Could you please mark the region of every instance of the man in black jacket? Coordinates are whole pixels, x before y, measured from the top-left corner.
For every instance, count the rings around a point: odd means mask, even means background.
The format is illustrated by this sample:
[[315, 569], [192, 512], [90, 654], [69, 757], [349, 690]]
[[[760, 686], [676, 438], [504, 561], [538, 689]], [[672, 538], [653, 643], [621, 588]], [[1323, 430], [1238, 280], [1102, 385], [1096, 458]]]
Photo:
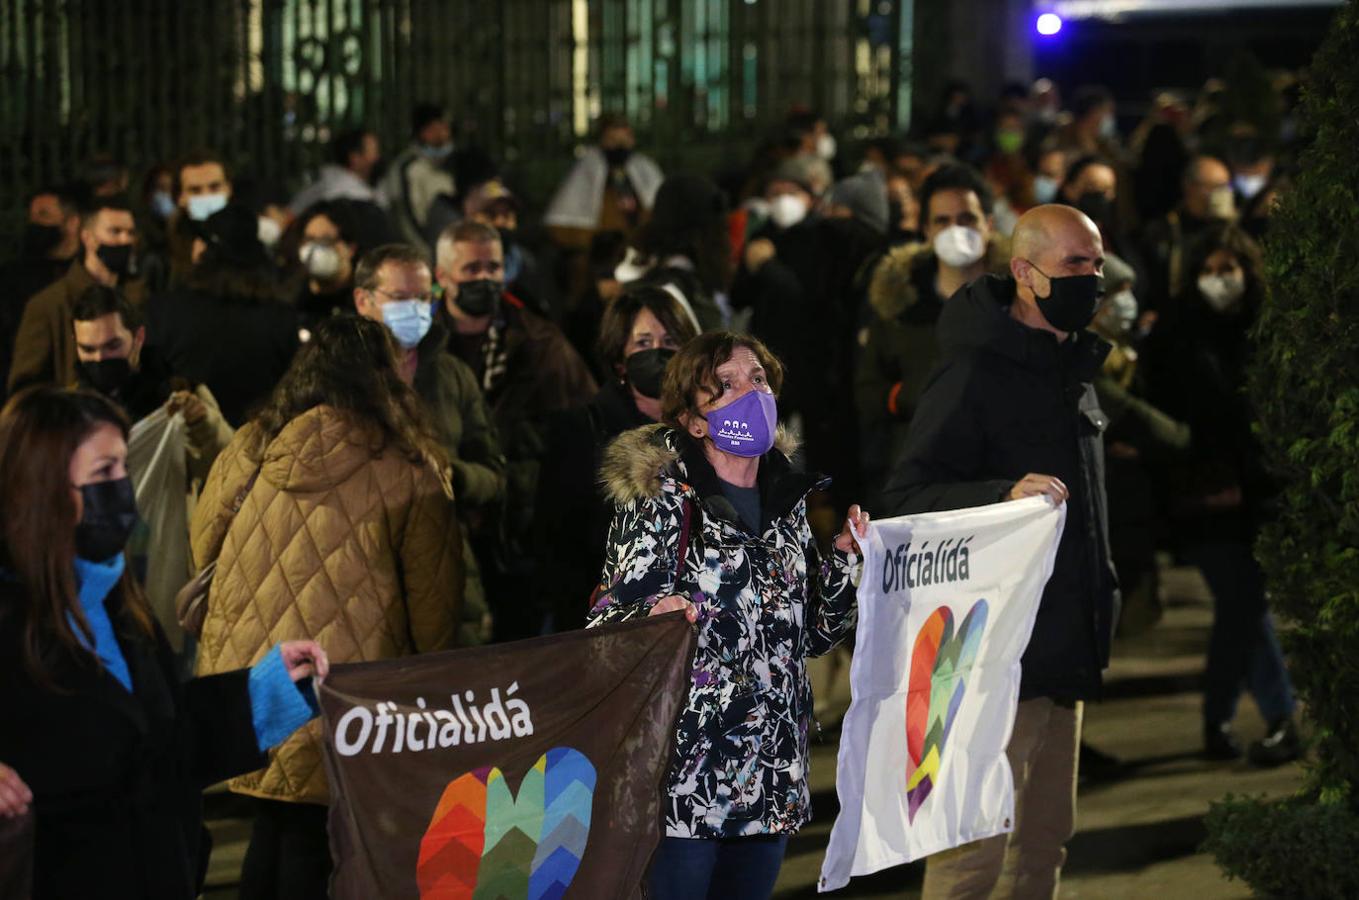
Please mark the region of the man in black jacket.
[[1009, 279], [986, 276], [961, 289], [944, 307], [938, 331], [943, 361], [920, 401], [901, 457], [884, 493], [886, 512], [893, 515], [964, 508], [1043, 494], [1069, 507], [1054, 569], [1044, 591], [1034, 629], [1023, 658], [1019, 708], [1007, 753], [1015, 779], [1015, 831], [929, 858], [923, 896], [988, 896], [1009, 857], [1016, 874], [1014, 896], [1053, 896], [1074, 824], [1074, 789], [1083, 700], [1098, 697], [1117, 610], [1117, 582], [1110, 562], [1101, 436], [1106, 420], [1091, 384], [1111, 347], [1086, 329], [1098, 306], [1104, 257], [1099, 230], [1085, 215], [1070, 207], [1051, 205], [1034, 209], [1021, 218], [1014, 233]]

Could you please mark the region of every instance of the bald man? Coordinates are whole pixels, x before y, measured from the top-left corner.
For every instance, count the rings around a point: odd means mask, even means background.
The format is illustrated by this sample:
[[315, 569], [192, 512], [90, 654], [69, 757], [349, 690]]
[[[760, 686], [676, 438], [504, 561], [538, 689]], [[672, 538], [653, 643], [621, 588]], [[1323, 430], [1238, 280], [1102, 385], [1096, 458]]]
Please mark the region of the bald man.
[[1111, 347], [1087, 328], [1099, 303], [1104, 255], [1099, 231], [1087, 216], [1071, 207], [1046, 204], [1023, 215], [1014, 231], [1008, 278], [986, 275], [965, 287], [945, 304], [937, 329], [943, 358], [921, 400], [884, 495], [886, 516], [965, 508], [1042, 495], [1069, 506], [1053, 572], [1044, 590], [1032, 635], [1023, 657], [1018, 711], [1007, 753], [1015, 779], [1015, 831], [928, 858], [924, 897], [988, 897], [1010, 855], [1016, 878], [1012, 897], [1053, 897], [1074, 825], [1075, 782], [1083, 700], [1098, 697], [1117, 611], [1117, 585], [1109, 552], [1102, 440], [1106, 420], [1091, 385]]
[[[1164, 315], [1176, 313], [1175, 301], [1194, 279], [1183, 272], [1184, 260], [1190, 247], [1213, 223], [1236, 218], [1236, 210], [1230, 170], [1225, 163], [1213, 156], [1197, 156], [1187, 165], [1182, 179], [1180, 204], [1162, 219], [1150, 223], [1145, 230], [1142, 252], [1150, 271], [1144, 301], [1148, 307]], [[1172, 326], [1173, 320], [1162, 325]]]

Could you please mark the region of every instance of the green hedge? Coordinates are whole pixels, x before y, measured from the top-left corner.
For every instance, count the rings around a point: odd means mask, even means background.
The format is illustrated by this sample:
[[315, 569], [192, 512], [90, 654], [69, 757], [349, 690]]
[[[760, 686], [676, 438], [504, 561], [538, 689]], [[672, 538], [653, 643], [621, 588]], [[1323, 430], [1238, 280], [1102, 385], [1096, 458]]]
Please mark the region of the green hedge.
[[1306, 794], [1278, 805], [1231, 799], [1215, 807], [1210, 819], [1210, 847], [1225, 870], [1263, 893], [1291, 897], [1359, 896], [1359, 650], [1359, 3], [1352, 0], [1339, 10], [1313, 62], [1311, 84], [1304, 97], [1302, 127], [1307, 145], [1300, 158], [1295, 187], [1277, 209], [1265, 250], [1272, 291], [1255, 330], [1257, 350], [1248, 388], [1260, 418], [1259, 434], [1269, 460], [1283, 487], [1277, 514], [1261, 534], [1256, 551], [1268, 578], [1272, 607], [1291, 624], [1284, 641], [1295, 683], [1315, 730], [1317, 755]]

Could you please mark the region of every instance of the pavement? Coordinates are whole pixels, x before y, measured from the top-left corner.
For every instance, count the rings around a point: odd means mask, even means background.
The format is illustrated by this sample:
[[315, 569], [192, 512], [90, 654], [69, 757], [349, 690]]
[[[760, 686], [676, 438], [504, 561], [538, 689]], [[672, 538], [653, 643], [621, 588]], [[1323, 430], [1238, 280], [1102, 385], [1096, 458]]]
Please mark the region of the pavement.
[[[1200, 681], [1211, 616], [1209, 593], [1195, 569], [1169, 568], [1163, 571], [1164, 618], [1147, 632], [1115, 642], [1105, 701], [1085, 707], [1085, 742], [1121, 761], [1115, 778], [1083, 782], [1079, 790], [1077, 832], [1070, 844], [1060, 892], [1063, 898], [1233, 900], [1252, 896], [1244, 884], [1226, 880], [1200, 846], [1205, 837], [1203, 819], [1210, 802], [1230, 793], [1279, 797], [1298, 791], [1305, 775], [1301, 764], [1259, 770], [1244, 763], [1214, 763], [1201, 760]], [[830, 830], [837, 808], [834, 781], [838, 734], [831, 733], [813, 747], [811, 774], [815, 820], [791, 841], [774, 897], [782, 900], [813, 897]], [[246, 807], [219, 793], [209, 798], [209, 826], [215, 838], [205, 897], [221, 900], [236, 897], [240, 863], [249, 835]], [[914, 863], [859, 878], [831, 896], [838, 898], [918, 898], [924, 863]], [[1236, 727], [1244, 742], [1260, 736], [1265, 727], [1249, 699], [1243, 699]]]

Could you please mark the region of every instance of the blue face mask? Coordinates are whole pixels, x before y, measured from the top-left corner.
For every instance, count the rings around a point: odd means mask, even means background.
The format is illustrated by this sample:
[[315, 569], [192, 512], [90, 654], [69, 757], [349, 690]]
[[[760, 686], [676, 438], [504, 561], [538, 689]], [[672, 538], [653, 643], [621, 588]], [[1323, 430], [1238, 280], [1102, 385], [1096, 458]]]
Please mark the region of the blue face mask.
[[418, 299], [395, 300], [384, 303], [381, 307], [383, 321], [392, 333], [399, 346], [408, 350], [416, 347], [428, 332], [432, 324], [433, 310], [431, 303]]
[[169, 219], [174, 212], [175, 206], [173, 199], [168, 191], [155, 191], [152, 195], [149, 203], [151, 210], [155, 216], [161, 219]]
[[197, 221], [204, 221], [227, 206], [229, 199], [227, 193], [215, 193], [190, 196], [187, 202], [187, 211], [190, 219]]
[[1057, 180], [1045, 175], [1035, 175], [1033, 183], [1035, 198], [1038, 204], [1048, 204], [1054, 202], [1059, 189], [1059, 184]]

